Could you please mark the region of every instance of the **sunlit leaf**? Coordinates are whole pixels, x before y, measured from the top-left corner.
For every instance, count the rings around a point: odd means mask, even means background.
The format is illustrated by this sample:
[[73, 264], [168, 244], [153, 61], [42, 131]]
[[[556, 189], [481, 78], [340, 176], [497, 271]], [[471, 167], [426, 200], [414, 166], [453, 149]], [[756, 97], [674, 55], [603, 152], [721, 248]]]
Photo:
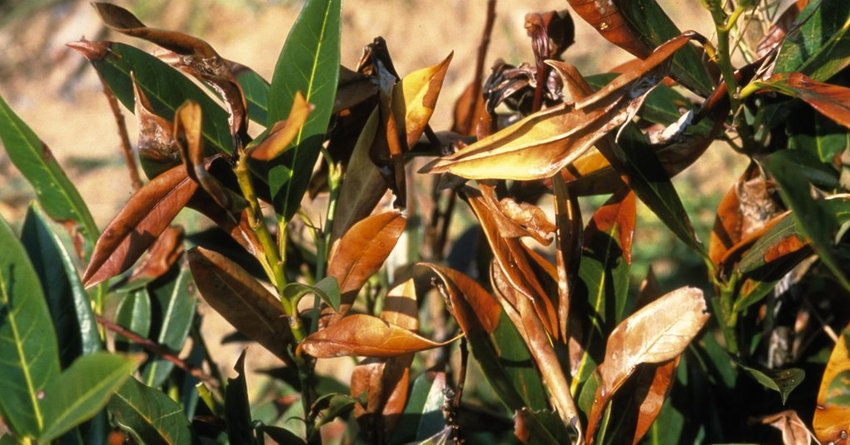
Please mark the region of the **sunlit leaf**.
[[132, 377], [126, 382], [110, 400], [108, 404], [109, 411], [120, 428], [128, 433], [139, 443], [178, 444], [185, 443], [191, 440], [190, 424], [181, 407], [164, 393], [144, 385]]
[[33, 186], [37, 197], [48, 216], [60, 223], [67, 224], [73, 239], [79, 229], [86, 243], [79, 243], [78, 250], [88, 255], [99, 233], [98, 229], [88, 209], [76, 188], [58, 164], [51, 151], [38, 137], [28, 125], [16, 115], [2, 97], [0, 97], [0, 138], [10, 159]]
[[846, 384], [850, 376], [850, 353], [847, 348], [850, 341], [850, 325], [842, 331], [832, 352], [823, 375], [817, 397], [817, 405], [814, 410], [813, 429], [818, 440], [822, 443], [841, 443], [845, 441], [850, 430], [850, 385]]
[[187, 176], [186, 168], [179, 165], [156, 177], [135, 193], [104, 230], [97, 243], [83, 277], [84, 284], [89, 287], [106, 280], [128, 269], [159, 236], [188, 202], [199, 186]]
[[41, 431], [47, 420], [40, 403], [45, 387], [57, 379], [60, 371], [59, 354], [56, 335], [38, 277], [24, 249], [5, 220], [0, 217], [0, 245], [4, 246], [4, 253], [0, 257], [0, 315], [2, 319], [0, 326], [0, 379], [0, 409], [6, 422], [19, 437], [29, 436], [34, 437]]
[[798, 71], [818, 81], [825, 81], [840, 71], [850, 63], [850, 3], [845, 2], [825, 1], [810, 1], [808, 6], [801, 12], [797, 20], [798, 25], [787, 34], [779, 51], [773, 72], [779, 73]]
[[306, 353], [318, 358], [324, 358], [344, 356], [390, 357], [433, 348], [443, 346], [448, 343], [435, 342], [422, 337], [411, 331], [389, 323], [377, 317], [360, 314], [353, 314], [341, 318], [337, 321], [307, 337], [299, 344], [299, 348]]
[[277, 122], [284, 119], [286, 114], [291, 108], [297, 92], [302, 91], [306, 100], [315, 107], [293, 142], [294, 146], [283, 156], [276, 161], [269, 172], [269, 184], [276, 211], [288, 220], [295, 214], [307, 186], [325, 136], [333, 108], [339, 74], [340, 54], [340, 34], [341, 0], [308, 0], [290, 30], [277, 61], [269, 90], [269, 122]]
[[398, 116], [402, 116], [404, 120], [407, 147], [412, 147], [418, 141], [433, 113], [449, 64], [452, 59], [453, 54], [451, 54], [439, 64], [415, 71], [403, 77], [395, 86], [392, 97], [393, 113]]
[[618, 5], [612, 2], [595, 0], [569, 0], [570, 4], [577, 14], [592, 26], [607, 40], [634, 55], [641, 58], [646, 58], [653, 49], [641, 40], [640, 35], [632, 29], [626, 19], [622, 14]]
[[292, 364], [287, 348], [292, 336], [290, 328], [282, 308], [280, 301], [239, 265], [221, 254], [198, 246], [187, 253], [193, 277], [203, 299], [225, 318], [241, 333], [256, 341], [285, 362]]
[[334, 277], [326, 277], [318, 282], [314, 285], [309, 285], [302, 283], [295, 282], [287, 284], [283, 290], [283, 298], [288, 299], [291, 303], [291, 307], [298, 307], [299, 300], [309, 294], [314, 294], [322, 299], [321, 300], [335, 311], [339, 311], [341, 296], [338, 283]]
[[292, 107], [286, 120], [277, 122], [270, 130], [268, 136], [255, 146], [249, 150], [249, 155], [254, 159], [264, 161], [268, 161], [280, 155], [283, 151], [289, 147], [292, 142], [298, 135], [313, 109], [300, 92], [296, 92], [295, 96], [292, 102]]

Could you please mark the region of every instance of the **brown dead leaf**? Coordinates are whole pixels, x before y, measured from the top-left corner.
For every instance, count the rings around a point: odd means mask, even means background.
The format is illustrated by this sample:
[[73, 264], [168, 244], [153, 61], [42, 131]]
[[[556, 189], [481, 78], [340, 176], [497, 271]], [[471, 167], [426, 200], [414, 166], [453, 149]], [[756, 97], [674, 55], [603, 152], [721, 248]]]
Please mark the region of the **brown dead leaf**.
[[850, 443], [850, 405], [847, 401], [850, 390], [850, 351], [847, 346], [850, 341], [850, 325], [847, 325], [841, 333], [827, 363], [821, 382], [812, 423], [815, 435], [821, 443], [844, 444]]
[[432, 341], [422, 337], [411, 331], [389, 323], [377, 317], [361, 314], [353, 314], [341, 318], [332, 324], [310, 335], [299, 344], [298, 349], [316, 358], [327, 358], [345, 356], [360, 356], [380, 358], [396, 357], [402, 355], [443, 346], [454, 340], [442, 343]]
[[794, 410], [786, 410], [778, 413], [761, 417], [758, 421], [765, 425], [769, 425], [777, 429], [781, 432], [783, 445], [809, 445], [811, 442], [811, 434], [805, 424]]
[[628, 263], [631, 263], [631, 249], [636, 225], [637, 209], [635, 193], [630, 190], [623, 188], [595, 211], [584, 233], [584, 244], [588, 245], [591, 240], [603, 233], [616, 236], [624, 257]]
[[586, 436], [590, 444], [595, 436], [596, 429], [608, 403], [617, 391], [626, 381], [640, 364], [658, 364], [677, 358], [705, 324], [710, 316], [707, 310], [703, 292], [697, 288], [683, 287], [671, 292], [648, 304], [631, 315], [618, 325], [608, 337], [604, 361], [597, 367], [603, 381], [597, 391], [591, 411]]
[[197, 189], [197, 184], [188, 177], [185, 169], [181, 164], [156, 177], [136, 192], [103, 231], [96, 244], [82, 281], [86, 287], [91, 287], [112, 277], [128, 269], [160, 235], [166, 229], [173, 219], [186, 205]]
[[172, 225], [166, 229], [157, 239], [146, 255], [135, 269], [128, 280], [130, 282], [139, 281], [150, 282], [166, 274], [182, 255], [185, 249], [183, 245], [184, 235], [184, 230], [182, 226], [176, 225]]
[[367, 217], [351, 227], [334, 246], [330, 255], [328, 267], [328, 275], [337, 279], [342, 297], [339, 314], [345, 314], [353, 303], [359, 290], [370, 276], [377, 272], [395, 246], [398, 239], [403, 232], [407, 221], [406, 217], [399, 211], [394, 210]]
[[498, 326], [502, 309], [498, 301], [473, 279], [458, 271], [431, 263], [418, 263], [419, 266], [427, 267], [439, 277], [445, 287], [445, 294], [448, 298], [448, 307], [461, 329], [467, 337], [478, 332], [492, 334]]
[[618, 6], [612, 0], [568, 0], [575, 12], [598, 31], [605, 39], [642, 59], [647, 57], [652, 51], [640, 38], [640, 34], [632, 30], [624, 16], [620, 14]]
[[764, 82], [757, 82], [761, 86], [803, 100], [825, 116], [845, 127], [850, 128], [850, 88], [816, 81], [799, 72], [776, 74]]
[[295, 94], [291, 108], [287, 120], [275, 123], [271, 128], [267, 137], [257, 145], [249, 149], [248, 153], [251, 158], [262, 161], [269, 161], [275, 158], [281, 154], [297, 136], [313, 108], [299, 91]]
[[173, 127], [171, 122], [155, 114], [149, 101], [135, 80], [135, 75], [131, 72], [131, 79], [133, 84], [135, 103], [135, 114], [139, 123], [139, 130], [138, 147], [140, 161], [148, 177], [153, 178], [168, 169], [180, 163], [180, 153], [173, 134]]
[[205, 301], [227, 320], [241, 333], [256, 341], [290, 366], [294, 365], [288, 350], [292, 337], [290, 327], [282, 308], [281, 302], [253, 277], [240, 266], [223, 255], [197, 246], [188, 252], [189, 264], [196, 284], [201, 295]]

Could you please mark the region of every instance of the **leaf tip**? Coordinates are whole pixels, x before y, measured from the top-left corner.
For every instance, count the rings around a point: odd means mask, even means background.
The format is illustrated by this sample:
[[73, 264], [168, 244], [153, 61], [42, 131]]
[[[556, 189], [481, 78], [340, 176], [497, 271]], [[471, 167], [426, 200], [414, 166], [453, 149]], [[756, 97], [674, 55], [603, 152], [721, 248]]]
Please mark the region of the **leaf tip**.
[[65, 45], [80, 53], [87, 59], [90, 61], [97, 61], [103, 59], [109, 51], [110, 46], [110, 42], [98, 41], [90, 41], [83, 39], [84, 40], [69, 42]]

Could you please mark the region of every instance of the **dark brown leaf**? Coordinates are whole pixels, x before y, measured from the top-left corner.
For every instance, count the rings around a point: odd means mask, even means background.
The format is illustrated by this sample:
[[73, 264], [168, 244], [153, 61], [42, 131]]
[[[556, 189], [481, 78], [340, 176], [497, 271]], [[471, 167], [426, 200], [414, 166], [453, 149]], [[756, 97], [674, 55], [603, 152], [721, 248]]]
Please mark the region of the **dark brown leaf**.
[[585, 231], [585, 243], [602, 233], [616, 236], [624, 257], [628, 263], [631, 263], [631, 249], [636, 225], [637, 209], [635, 193], [627, 189], [623, 189], [614, 195], [604, 204], [595, 211]]
[[360, 356], [380, 358], [396, 357], [402, 355], [443, 346], [451, 342], [439, 343], [424, 338], [411, 331], [389, 323], [377, 317], [361, 314], [353, 314], [341, 318], [332, 324], [312, 334], [303, 340], [298, 346], [299, 350], [317, 358], [327, 358], [343, 356]]
[[188, 251], [188, 258], [193, 277], [200, 293], [206, 302], [227, 320], [241, 333], [256, 341], [289, 365], [295, 366], [287, 350], [293, 336], [279, 300], [240, 266], [219, 253], [198, 247]]
[[149, 178], [155, 177], [164, 171], [180, 163], [180, 153], [173, 134], [173, 126], [171, 122], [155, 114], [149, 101], [135, 80], [135, 75], [131, 73], [131, 78], [133, 83], [135, 102], [135, 114], [139, 123], [139, 137], [138, 142], [139, 158], [144, 169]]
[[598, 31], [605, 39], [642, 59], [647, 57], [652, 51], [640, 38], [638, 33], [631, 29], [626, 19], [620, 12], [618, 7], [612, 0], [568, 0], [575, 12]]
[[786, 445], [809, 445], [811, 442], [811, 434], [805, 424], [794, 410], [786, 410], [778, 413], [761, 417], [758, 421], [765, 425], [769, 425], [779, 430], [782, 435], [782, 443]]
[[182, 165], [178, 165], [153, 179], [134, 194], [104, 230], [96, 244], [87, 268], [83, 276], [84, 286], [90, 287], [108, 279], [128, 269], [160, 235], [188, 202], [197, 189], [197, 184], [188, 177], [186, 170]]
[[157, 239], [146, 255], [134, 270], [128, 281], [132, 282], [138, 281], [150, 282], [166, 274], [182, 255], [185, 251], [183, 244], [184, 234], [184, 230], [182, 226], [173, 225], [167, 228]]
[[429, 268], [439, 277], [444, 284], [449, 301], [449, 308], [462, 331], [468, 336], [471, 331], [480, 331], [487, 334], [492, 334], [498, 326], [502, 309], [498, 301], [474, 280], [464, 274], [449, 268], [430, 263], [420, 263], [419, 265]]

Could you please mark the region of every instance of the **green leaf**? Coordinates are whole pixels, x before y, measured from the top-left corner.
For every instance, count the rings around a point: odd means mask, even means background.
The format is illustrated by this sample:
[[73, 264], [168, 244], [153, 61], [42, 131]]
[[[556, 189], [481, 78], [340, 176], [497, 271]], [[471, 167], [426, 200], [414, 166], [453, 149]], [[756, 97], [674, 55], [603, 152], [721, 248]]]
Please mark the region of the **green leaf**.
[[283, 297], [291, 302], [291, 307], [297, 307], [299, 301], [305, 296], [312, 293], [318, 296], [335, 311], [339, 311], [341, 299], [341, 294], [337, 280], [333, 277], [326, 277], [313, 285], [309, 285], [296, 282], [290, 283], [284, 287], [283, 293]]
[[354, 407], [357, 402], [355, 398], [348, 394], [338, 393], [324, 394], [316, 400], [311, 408], [311, 412], [315, 417], [315, 427], [317, 428], [330, 422], [339, 417], [346, 416]]
[[422, 374], [416, 378], [410, 390], [407, 404], [393, 432], [389, 443], [405, 443], [423, 440], [440, 432], [446, 427], [446, 421], [440, 408], [446, 400], [445, 392], [446, 388], [446, 373], [429, 371]]
[[[188, 266], [184, 264], [177, 271], [174, 277], [161, 284], [149, 287], [153, 300], [157, 322], [156, 339], [157, 343], [174, 351], [180, 351], [187, 337], [193, 322], [197, 300], [194, 291], [195, 287]], [[171, 362], [161, 358], [154, 358], [147, 364], [142, 373], [144, 381], [151, 387], [157, 387], [163, 383], [175, 365]]]
[[85, 247], [86, 257], [90, 254], [99, 234], [97, 227], [88, 209], [79, 193], [59, 165], [48, 147], [44, 144], [27, 124], [17, 116], [4, 100], [0, 96], [0, 137], [11, 160], [33, 187], [39, 201], [48, 215], [53, 219], [61, 223], [72, 221], [77, 224], [86, 242]]
[[[145, 338], [149, 336], [150, 331], [152, 310], [149, 292], [145, 287], [132, 291], [123, 296], [116, 310], [115, 322], [121, 326]], [[129, 339], [120, 335], [116, 337], [116, 348], [123, 351], [139, 351], [141, 347], [133, 345], [128, 345]]]
[[[631, 27], [639, 32], [645, 43], [654, 48], [660, 45], [668, 40], [681, 34], [681, 32], [675, 24], [658, 4], [656, 0], [618, 0], [617, 5]], [[709, 95], [713, 90], [713, 83], [705, 65], [702, 61], [700, 52], [693, 46], [689, 45], [674, 55], [671, 67], [672, 76], [689, 88], [703, 96]]]
[[277, 61], [269, 92], [268, 122], [276, 122], [286, 118], [296, 92], [302, 92], [307, 101], [315, 107], [290, 149], [275, 162], [269, 173], [269, 184], [276, 211], [287, 220], [291, 219], [298, 209], [320, 151], [332, 112], [338, 83], [340, 56], [340, 0], [307, 0], [301, 12], [292, 27]]
[[234, 367], [234, 371], [238, 374], [236, 378], [228, 378], [228, 382], [225, 395], [225, 417], [228, 438], [231, 444], [249, 444], [254, 442], [251, 414], [244, 368], [244, 363], [246, 351], [243, 350]]
[[818, 81], [826, 81], [850, 63], [850, 2], [829, 0], [811, 1], [800, 14], [796, 22], [802, 25], [789, 33], [785, 38], [776, 60], [774, 69], [774, 73], [791, 72], [801, 72]]
[[629, 124], [623, 130], [618, 143], [610, 144], [616, 158], [612, 164], [616, 167], [619, 163], [629, 178], [629, 184], [638, 196], [678, 238], [691, 248], [703, 256], [707, 255], [703, 245], [697, 238], [687, 213], [667, 173], [650, 146], [646, 137], [633, 124]]
[[192, 441], [189, 422], [178, 403], [174, 401], [162, 392], [144, 385], [132, 378], [127, 380], [117, 393], [108, 401], [108, 409], [121, 429], [129, 433], [137, 443], [150, 444], [186, 444]]
[[[801, 150], [815, 154], [822, 164], [831, 164], [837, 155], [850, 145], [850, 132], [829, 119], [818, 113], [803, 113], [798, 113], [792, 121], [787, 122], [789, 137], [789, 148]], [[802, 122], [808, 124], [806, 129], [795, 128]]]
[[85, 355], [103, 349], [92, 310], [89, 297], [82, 285], [71, 253], [67, 250], [56, 231], [51, 226], [42, 210], [33, 204], [29, 209], [22, 228], [21, 238], [41, 283], [50, 283], [44, 290], [47, 303], [57, 335], [62, 368], [67, 368], [79, 355]]
[[60, 367], [57, 340], [41, 285], [31, 263], [22, 246], [5, 220], [0, 217], [0, 244], [3, 248], [3, 253], [0, 257], [0, 358], [0, 409], [6, 422], [19, 437], [36, 436], [43, 427], [46, 418], [38, 401], [43, 394], [44, 388], [59, 375]]
[[256, 72], [250, 69], [246, 69], [238, 72], [235, 77], [242, 88], [248, 105], [248, 110], [250, 119], [264, 126], [268, 127], [268, 99], [270, 84]]
[[799, 231], [808, 238], [821, 260], [833, 273], [836, 279], [845, 289], [850, 290], [850, 284], [842, 269], [834, 247], [833, 238], [838, 230], [839, 224], [836, 215], [823, 200], [811, 198], [810, 185], [804, 176], [800, 174], [800, 166], [807, 163], [805, 153], [795, 150], [783, 150], [772, 154], [765, 159], [764, 166], [771, 174], [779, 186], [780, 193], [785, 203], [792, 211], [792, 215]]
[[[153, 107], [153, 112], [165, 119], [172, 120], [177, 109], [188, 100], [196, 101], [201, 107], [203, 115], [202, 134], [206, 145], [224, 153], [231, 153], [233, 150], [227, 112], [220, 106], [202, 89], [178, 71], [155, 57], [131, 46], [115, 42], [81, 42], [87, 44], [87, 50], [81, 50], [116, 96], [127, 109], [134, 111], [134, 95], [130, 73], [134, 74], [137, 83]], [[71, 45], [79, 50], [80, 42]]]
[[125, 356], [100, 352], [78, 358], [68, 369], [50, 382], [44, 390], [44, 397], [40, 403], [44, 412], [45, 426], [38, 440], [47, 442], [61, 435], [78, 424], [94, 416], [106, 405], [109, 399], [131, 376], [142, 360], [143, 356]]
[[805, 372], [801, 369], [797, 368], [793, 368], [781, 370], [761, 370], [749, 367], [739, 363], [742, 369], [764, 387], [780, 393], [783, 405], [786, 403], [788, 395], [805, 379]]

